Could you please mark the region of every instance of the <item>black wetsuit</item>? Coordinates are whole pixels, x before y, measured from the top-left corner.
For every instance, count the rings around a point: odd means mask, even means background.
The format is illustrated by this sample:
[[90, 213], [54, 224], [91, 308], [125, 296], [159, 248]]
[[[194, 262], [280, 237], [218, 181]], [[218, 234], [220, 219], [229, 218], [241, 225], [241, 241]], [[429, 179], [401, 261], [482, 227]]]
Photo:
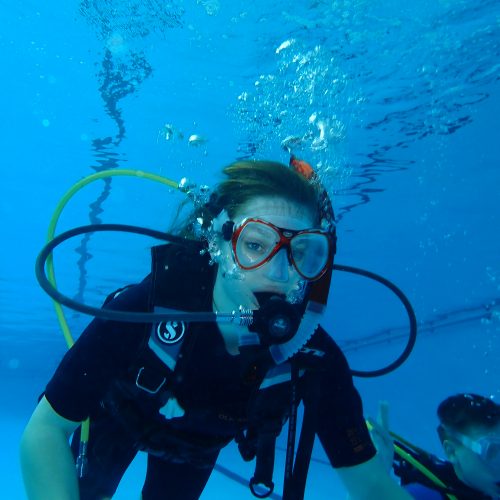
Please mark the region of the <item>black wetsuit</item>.
[[[262, 379], [242, 375], [242, 357], [228, 355], [216, 324], [191, 323], [189, 327], [190, 344], [183, 357], [184, 367], [176, 378], [173, 393], [185, 411], [184, 417], [167, 420], [158, 412], [165, 400], [158, 402], [156, 396], [138, 390], [135, 384], [138, 376], [137, 367], [141, 365], [140, 352], [152, 357], [148, 344], [152, 325], [105, 321], [97, 319], [92, 321], [74, 345], [66, 354], [46, 388], [45, 396], [58, 414], [72, 421], [81, 421], [90, 416], [91, 424], [88, 457], [89, 470], [80, 483], [81, 500], [112, 496], [123, 474], [139, 449], [148, 452], [148, 465], [146, 479], [142, 492], [144, 500], [165, 498], [184, 500], [195, 499], [200, 496], [214, 466], [219, 450], [235, 437], [239, 431], [248, 424], [248, 414]], [[307, 370], [300, 380], [299, 393], [307, 406], [309, 394], [315, 393], [316, 432], [333, 466], [337, 467], [358, 465], [376, 455], [364, 420], [361, 400], [353, 384], [347, 361], [336, 344], [323, 329], [319, 327], [306, 346], [325, 353], [326, 363], [321, 371]], [[117, 310], [148, 311], [151, 281], [147, 279], [141, 284], [128, 288], [106, 306]], [[272, 401], [289, 400], [289, 383], [282, 383], [273, 387]], [[158, 427], [166, 439], [154, 450]], [[211, 310], [211, 290], [205, 301], [205, 310]], [[144, 381], [152, 387], [159, 385], [156, 380], [147, 380], [147, 374]], [[129, 424], [121, 422], [120, 412], [127, 415]], [[73, 447], [76, 457], [78, 436], [73, 438]], [[138, 432], [129, 431], [130, 420]], [[190, 296], [181, 299], [189, 302]]]

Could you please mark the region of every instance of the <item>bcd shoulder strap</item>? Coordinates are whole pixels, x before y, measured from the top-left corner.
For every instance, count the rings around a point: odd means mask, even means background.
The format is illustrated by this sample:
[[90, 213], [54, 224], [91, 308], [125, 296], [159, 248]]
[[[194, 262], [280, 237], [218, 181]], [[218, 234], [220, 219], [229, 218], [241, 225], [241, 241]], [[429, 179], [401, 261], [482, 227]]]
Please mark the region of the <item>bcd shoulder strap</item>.
[[[152, 248], [152, 287], [151, 308], [156, 312], [195, 311], [204, 311], [210, 308], [215, 271], [215, 267], [210, 264], [209, 256], [204, 243], [193, 240], [186, 240], [185, 244], [172, 243], [158, 246]], [[173, 371], [177, 363], [178, 358], [185, 341], [188, 325], [182, 321], [164, 321], [152, 325], [148, 346], [167, 367]]]

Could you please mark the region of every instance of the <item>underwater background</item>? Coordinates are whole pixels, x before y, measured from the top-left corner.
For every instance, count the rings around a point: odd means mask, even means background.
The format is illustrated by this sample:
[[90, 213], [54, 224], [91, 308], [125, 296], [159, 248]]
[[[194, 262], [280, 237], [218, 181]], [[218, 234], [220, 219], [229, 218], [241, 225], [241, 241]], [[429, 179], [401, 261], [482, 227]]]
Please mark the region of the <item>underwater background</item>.
[[[20, 435], [44, 386], [66, 349], [51, 302], [35, 281], [34, 262], [45, 241], [51, 216], [64, 193], [85, 176], [108, 169], [129, 168], [159, 174], [178, 182], [183, 176], [200, 186], [218, 182], [221, 168], [238, 158], [273, 159], [287, 163], [290, 150], [316, 167], [333, 200], [338, 223], [337, 263], [364, 268], [390, 279], [408, 295], [417, 315], [419, 334], [413, 354], [398, 370], [380, 378], [356, 378], [367, 416], [375, 416], [379, 399], [389, 401], [392, 430], [433, 453], [439, 453], [435, 411], [438, 402], [455, 392], [474, 392], [500, 399], [500, 169], [500, 3], [487, 0], [417, 0], [406, 5], [394, 0], [292, 1], [239, 0], [28, 2], [0, 2], [2, 25], [0, 40], [1, 161], [0, 204], [2, 235], [0, 266], [0, 381], [4, 396], [0, 411], [2, 498], [24, 499], [17, 452]], [[345, 351], [354, 370], [373, 370], [390, 364], [403, 350], [408, 338], [408, 318], [395, 296], [374, 281], [339, 272], [334, 274], [325, 326]], [[98, 306], [108, 293], [148, 274], [150, 238], [115, 233], [89, 235], [71, 240], [55, 251], [55, 269], [59, 288], [75, 299]], [[93, 183], [74, 195], [62, 214], [55, 233], [83, 224], [116, 222], [165, 230], [171, 225], [184, 194], [141, 178], [115, 177]], [[202, 498], [252, 498], [246, 484], [253, 472], [231, 445], [223, 453]], [[343, 490], [319, 445], [315, 449], [306, 498], [339, 498]], [[131, 466], [115, 499], [138, 499], [145, 465], [143, 456]], [[275, 471], [276, 497], [281, 493], [285, 437], [281, 436]], [[76, 337], [90, 317], [67, 310], [67, 319]]]

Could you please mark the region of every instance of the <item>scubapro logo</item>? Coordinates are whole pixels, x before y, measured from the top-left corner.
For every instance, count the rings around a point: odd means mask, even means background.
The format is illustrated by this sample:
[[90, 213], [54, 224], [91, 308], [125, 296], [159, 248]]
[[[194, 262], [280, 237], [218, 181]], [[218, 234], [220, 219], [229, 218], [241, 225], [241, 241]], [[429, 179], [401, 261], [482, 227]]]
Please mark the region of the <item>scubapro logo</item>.
[[162, 322], [157, 325], [156, 333], [158, 338], [162, 343], [167, 344], [175, 344], [183, 338], [185, 331], [185, 323], [176, 321], [170, 321], [166, 322]]

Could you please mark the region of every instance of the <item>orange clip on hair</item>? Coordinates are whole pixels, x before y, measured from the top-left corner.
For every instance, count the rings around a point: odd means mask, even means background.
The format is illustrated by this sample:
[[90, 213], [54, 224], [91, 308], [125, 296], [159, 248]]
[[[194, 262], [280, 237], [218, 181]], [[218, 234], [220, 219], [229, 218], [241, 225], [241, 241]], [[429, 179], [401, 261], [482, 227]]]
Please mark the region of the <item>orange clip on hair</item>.
[[308, 180], [311, 180], [315, 175], [314, 171], [310, 164], [303, 160], [301, 160], [292, 155], [289, 162], [291, 167], [298, 173]]

